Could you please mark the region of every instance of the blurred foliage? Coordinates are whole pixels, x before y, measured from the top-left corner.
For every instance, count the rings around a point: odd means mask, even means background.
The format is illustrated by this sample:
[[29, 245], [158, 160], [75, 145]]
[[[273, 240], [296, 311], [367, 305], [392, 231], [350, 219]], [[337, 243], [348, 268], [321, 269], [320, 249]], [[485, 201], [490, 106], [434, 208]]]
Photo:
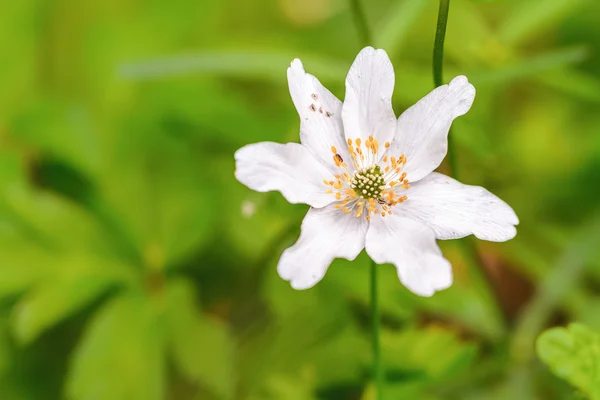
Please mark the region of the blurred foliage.
[[[367, 256], [363, 253], [354, 263], [337, 259], [322, 282], [310, 291], [295, 292], [276, 275], [275, 264], [283, 249], [295, 240], [306, 206], [287, 204], [277, 193], [259, 194], [242, 187], [233, 177], [233, 151], [249, 142], [298, 140], [298, 118], [288, 95], [285, 71], [291, 59], [301, 57], [306, 68], [342, 99], [345, 74], [360, 46], [348, 4], [343, 0], [263, 0], [259, 1], [127, 0], [23, 0], [0, 2], [0, 300], [0, 398], [9, 400], [166, 399], [371, 399]], [[460, 241], [440, 243], [454, 267], [455, 285], [430, 299], [418, 298], [401, 286], [391, 265], [381, 266], [380, 292], [384, 321], [383, 341], [388, 399], [569, 399], [580, 395], [535, 358], [535, 339], [545, 328], [575, 320], [600, 330], [600, 256], [600, 188], [600, 3], [589, 0], [521, 0], [487, 1], [452, 0], [446, 42], [445, 79], [465, 73], [479, 90], [471, 112], [457, 121], [453, 132], [463, 182], [485, 186], [511, 204], [522, 219], [517, 238], [505, 244], [476, 243], [486, 272], [465, 255]], [[376, 46], [385, 47], [394, 63], [397, 81], [393, 101], [397, 115], [432, 89], [431, 56], [438, 8], [435, 0], [375, 0], [364, 3]], [[543, 334], [537, 346], [550, 369], [593, 397], [589, 362], [596, 335], [577, 325]]]
[[600, 368], [600, 335], [592, 331], [584, 325], [574, 323], [565, 328], [553, 328], [543, 333], [537, 341], [537, 349], [539, 356], [553, 371], [557, 375], [567, 380], [587, 395], [591, 399], [600, 399], [600, 378], [599, 374]]

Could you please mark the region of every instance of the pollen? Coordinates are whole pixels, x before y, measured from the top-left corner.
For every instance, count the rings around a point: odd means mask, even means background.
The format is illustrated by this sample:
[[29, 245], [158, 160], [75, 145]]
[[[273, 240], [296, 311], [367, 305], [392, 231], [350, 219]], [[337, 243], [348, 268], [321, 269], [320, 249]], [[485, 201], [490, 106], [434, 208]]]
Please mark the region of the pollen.
[[393, 214], [394, 208], [409, 198], [402, 192], [411, 187], [407, 175], [403, 170], [407, 160], [404, 154], [391, 154], [391, 143], [386, 141], [380, 150], [379, 143], [373, 136], [368, 136], [364, 141], [360, 138], [347, 138], [348, 154], [352, 159], [346, 163], [335, 146], [330, 146], [335, 166], [339, 169], [339, 173], [334, 174], [335, 180], [324, 179], [326, 193], [333, 195], [336, 203], [333, 207], [355, 217], [363, 217], [370, 221], [374, 214], [382, 217]]

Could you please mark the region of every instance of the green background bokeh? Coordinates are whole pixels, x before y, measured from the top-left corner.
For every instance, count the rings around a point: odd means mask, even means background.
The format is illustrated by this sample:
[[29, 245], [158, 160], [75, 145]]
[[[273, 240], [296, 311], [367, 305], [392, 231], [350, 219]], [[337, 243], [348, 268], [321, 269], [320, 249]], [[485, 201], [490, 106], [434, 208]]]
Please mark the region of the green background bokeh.
[[[361, 47], [351, 10], [345, 0], [9, 0], [0, 2], [0, 400], [317, 399], [371, 399], [368, 258], [363, 252], [355, 262], [335, 260], [323, 281], [309, 291], [293, 291], [274, 269], [280, 253], [296, 239], [306, 206], [289, 204], [277, 193], [254, 193], [234, 180], [233, 152], [246, 144], [262, 141], [298, 141], [299, 120], [287, 90], [286, 68], [294, 57], [342, 100], [346, 72]], [[455, 285], [431, 298], [416, 297], [401, 285], [392, 266], [379, 266], [387, 399], [572, 399], [580, 395], [537, 360], [534, 340], [546, 328], [575, 320], [600, 330], [600, 3], [592, 0], [532, 0], [480, 1], [452, 0], [446, 41], [444, 81], [464, 73], [478, 90], [472, 111], [455, 122], [453, 132], [461, 182], [484, 186], [511, 204], [521, 219], [516, 239], [506, 243], [477, 242], [479, 263], [464, 255], [464, 240], [439, 243], [454, 269]], [[386, 49], [395, 67], [394, 109], [397, 115], [432, 90], [431, 60], [438, 2], [431, 0], [371, 0], [364, 3], [375, 46]]]

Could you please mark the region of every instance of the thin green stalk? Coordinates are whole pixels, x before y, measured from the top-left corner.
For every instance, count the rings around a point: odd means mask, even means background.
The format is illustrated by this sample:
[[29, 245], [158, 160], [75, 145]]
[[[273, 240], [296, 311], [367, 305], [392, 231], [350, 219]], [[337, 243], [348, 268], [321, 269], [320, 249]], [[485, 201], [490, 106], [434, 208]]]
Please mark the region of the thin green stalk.
[[[380, 337], [380, 316], [377, 287], [377, 264], [371, 260], [371, 299], [370, 297], [371, 309], [372, 341], [373, 357], [373, 376], [376, 386], [376, 400], [383, 400], [383, 387], [384, 379], [383, 368], [381, 362]], [[367, 21], [366, 15], [362, 6], [360, 0], [349, 0], [351, 8], [359, 34], [362, 46], [368, 46], [372, 44], [372, 38]]]
[[[433, 78], [435, 87], [440, 87], [443, 83], [443, 66], [444, 44], [448, 19], [450, 0], [440, 0], [433, 54]], [[496, 298], [499, 307], [501, 310], [501, 299], [497, 290], [493, 284], [493, 279], [483, 262], [474, 241], [470, 238], [465, 238], [463, 243], [466, 256], [475, 264], [479, 266], [481, 271], [489, 283], [490, 289]], [[448, 138], [448, 165], [450, 170], [449, 175], [458, 180], [459, 178], [459, 168], [458, 168], [453, 135], [449, 131]], [[502, 312], [503, 317], [506, 319], [506, 314]]]
[[377, 393], [376, 400], [383, 400], [383, 385], [384, 381], [383, 370], [381, 362], [380, 335], [380, 314], [377, 289], [377, 265], [372, 259], [371, 264], [371, 313], [372, 335], [373, 361], [373, 370]]
[[443, 84], [443, 63], [444, 45], [449, 9], [449, 4], [450, 0], [440, 0], [436, 32], [433, 55], [433, 75], [435, 88]]
[[[437, 87], [443, 85], [443, 64], [444, 46], [449, 9], [450, 0], [440, 0], [436, 32], [433, 54], [433, 72], [434, 86]], [[452, 135], [448, 135], [448, 163], [453, 177], [458, 179], [458, 173], [456, 155], [454, 148], [454, 143]]]
[[369, 27], [368, 26], [366, 15], [363, 8], [360, 0], [350, 0], [350, 4], [351, 8], [359, 34], [362, 46], [367, 46], [372, 44], [372, 39]]

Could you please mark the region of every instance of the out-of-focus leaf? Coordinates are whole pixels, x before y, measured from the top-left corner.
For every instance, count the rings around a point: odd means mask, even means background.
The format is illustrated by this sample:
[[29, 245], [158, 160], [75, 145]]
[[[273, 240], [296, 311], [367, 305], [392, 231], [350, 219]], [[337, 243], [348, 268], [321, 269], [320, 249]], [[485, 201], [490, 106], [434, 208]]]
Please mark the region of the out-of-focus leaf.
[[191, 282], [183, 279], [177, 279], [169, 282], [166, 289], [167, 293], [166, 326], [168, 337], [168, 343], [177, 367], [189, 380], [208, 388], [222, 399], [231, 399], [236, 381], [233, 369], [233, 340], [225, 325], [202, 315], [196, 304], [197, 297]]
[[164, 374], [163, 333], [155, 311], [146, 295], [131, 293], [126, 293], [112, 301], [101, 309], [88, 326], [72, 358], [66, 385], [66, 397], [73, 400], [104, 399], [125, 400], [162, 400], [164, 396]]
[[578, 63], [586, 59], [590, 53], [585, 47], [577, 47], [575, 48], [554, 51], [548, 54], [537, 55], [528, 59], [524, 59], [510, 65], [504, 67], [483, 72], [475, 72], [469, 75], [470, 80], [476, 85], [499, 85], [517, 79], [535, 75], [545, 71], [562, 67], [566, 65]]
[[[463, 74], [465, 68], [472, 68], [482, 65], [496, 65], [506, 59], [511, 51], [497, 41], [489, 22], [484, 16], [481, 8], [469, 2], [461, 1], [459, 6], [451, 5], [445, 41], [445, 58], [459, 60]], [[434, 2], [428, 14], [431, 28], [428, 42], [432, 43], [434, 37], [437, 11], [436, 2]]]
[[385, 20], [377, 24], [373, 33], [374, 39], [374, 43], [379, 47], [385, 50], [392, 59], [396, 56], [403, 43], [406, 39], [413, 23], [418, 19], [430, 2], [430, 0], [405, 0], [407, 1], [398, 2], [387, 12]]
[[28, 187], [17, 187], [5, 192], [3, 200], [8, 204], [10, 212], [6, 217], [12, 225], [21, 230], [24, 236], [36, 236], [38, 241], [55, 250], [60, 249], [84, 248], [98, 253], [111, 254], [114, 250], [111, 244], [110, 233], [106, 231], [94, 215], [85, 210], [79, 205], [62, 197], [46, 191], [41, 191]]
[[573, 238], [571, 243], [566, 245], [563, 254], [556, 259], [555, 264], [539, 285], [536, 295], [529, 303], [520, 316], [512, 338], [511, 353], [514, 358], [519, 361], [529, 361], [534, 355], [534, 349], [535, 339], [554, 310], [557, 304], [561, 303], [568, 292], [580, 282], [583, 276], [588, 258], [597, 257], [598, 251], [596, 234], [600, 226], [600, 215], [596, 215], [587, 222], [587, 226]]
[[2, 378], [2, 377], [12, 362], [11, 357], [9, 345], [8, 325], [4, 319], [0, 319], [0, 383]]
[[473, 361], [477, 353], [476, 345], [459, 340], [453, 332], [436, 327], [421, 329], [409, 329], [398, 333], [385, 331], [382, 337], [383, 357], [388, 369], [396, 368], [407, 371], [414, 371], [415, 375], [422, 374], [422, 378], [429, 382], [447, 379], [458, 374], [466, 369]]
[[[187, 257], [207, 239], [211, 222], [217, 215], [210, 211], [210, 199], [215, 190], [206, 184], [205, 171], [193, 161], [193, 153], [184, 150], [162, 151], [155, 149], [142, 149], [128, 158], [114, 161], [101, 183], [102, 191], [110, 207], [115, 210], [133, 237], [134, 245], [143, 256], [146, 268], [161, 269], [176, 264]], [[114, 174], [119, 176], [118, 180], [109, 178]]]
[[[240, 52], [202, 53], [203, 52], [176, 55], [140, 62], [122, 65], [119, 71], [120, 75], [127, 79], [152, 79], [193, 74], [203, 74], [207, 75], [261, 79], [281, 85], [286, 85], [285, 71], [291, 61], [300, 54], [276, 52], [268, 52], [261, 50]], [[317, 56], [304, 57], [304, 64], [310, 67], [311, 73], [317, 75], [322, 79], [338, 79], [344, 76], [348, 67], [346, 63]]]
[[[7, 297], [15, 294], [19, 294], [51, 274], [44, 262], [44, 260], [50, 260], [49, 254], [41, 254], [33, 250], [29, 249], [22, 240], [19, 240], [16, 247], [5, 249], [0, 256], [0, 275], [3, 279], [0, 279], [0, 298]], [[9, 241], [4, 240], [0, 240], [1, 246], [10, 246]]]
[[505, 43], [514, 46], [526, 41], [534, 35], [540, 34], [554, 22], [584, 4], [587, 0], [531, 0], [529, 1], [515, 1], [516, 6], [511, 10], [511, 17], [506, 20], [501, 27], [499, 33], [500, 39]]
[[269, 380], [264, 383], [264, 387], [259, 391], [252, 393], [248, 396], [248, 400], [280, 399], [301, 400], [314, 400], [318, 399], [314, 394], [314, 389], [312, 386], [310, 376], [306, 376], [309, 374], [300, 374], [299, 376], [279, 375], [271, 376]]
[[[514, 367], [509, 370], [504, 378], [495, 382], [485, 384], [480, 388], [475, 388], [471, 387], [471, 390], [467, 389], [463, 399], [468, 400], [478, 400], [482, 399], [497, 400], [515, 399], [524, 400], [536, 400], [550, 398], [554, 399], [577, 400], [576, 398], [565, 397], [558, 395], [563, 393], [555, 393], [551, 391], [549, 394], [558, 396], [556, 397], [540, 397], [537, 392], [534, 386], [535, 380], [530, 368]], [[447, 398], [442, 396], [439, 400]]]
[[89, 112], [80, 106], [72, 104], [64, 104], [53, 98], [36, 103], [16, 117], [11, 126], [11, 135], [14, 139], [48, 155], [62, 159], [77, 167], [82, 172], [93, 175], [99, 166], [101, 151]]
[[0, 85], [3, 89], [0, 94], [0, 124], [4, 125], [29, 102], [34, 95], [38, 82], [36, 78], [38, 74], [35, 61], [39, 59], [39, 52], [41, 38], [36, 32], [36, 18], [39, 14], [38, 4], [33, 1], [24, 1], [19, 3], [5, 2], [0, 3], [0, 14], [3, 22], [0, 26], [0, 52], [3, 56], [3, 61], [0, 65]]
[[[429, 298], [424, 298], [413, 294], [399, 282], [395, 266], [386, 264], [378, 266], [380, 270], [379, 289], [382, 311], [402, 321], [408, 320], [420, 311], [442, 316], [452, 320], [459, 321], [471, 330], [492, 340], [499, 340], [504, 334], [501, 320], [494, 306], [493, 299], [486, 291], [484, 281], [477, 277], [464, 260], [457, 255], [458, 249], [446, 245], [445, 255], [452, 261], [454, 273], [454, 283], [452, 287]], [[353, 262], [338, 260], [330, 267], [324, 279], [339, 287], [339, 291], [368, 307], [369, 301], [368, 283], [370, 259], [363, 253]]]
[[574, 323], [565, 328], [553, 328], [540, 335], [537, 341], [537, 351], [538, 355], [556, 375], [568, 381], [588, 395], [593, 400], [600, 399], [600, 335], [583, 325]]
[[[273, 96], [266, 95], [258, 105], [253, 98], [245, 98], [243, 94], [224, 85], [204, 80], [198, 82], [187, 83], [171, 82], [154, 82], [140, 92], [140, 99], [136, 106], [139, 112], [124, 122], [129, 130], [132, 123], [137, 127], [135, 135], [119, 137], [122, 150], [136, 151], [141, 147], [147, 149], [154, 143], [159, 143], [161, 150], [185, 148], [187, 144], [187, 150], [193, 152], [203, 151], [205, 155], [214, 155], [219, 152], [227, 152], [231, 157], [235, 147], [258, 141], [272, 140], [281, 142], [292, 129], [296, 130], [294, 138], [297, 142], [298, 135], [296, 126], [300, 123], [286, 89], [277, 91]], [[231, 118], [232, 112], [237, 118]]]
[[600, 103], [600, 79], [592, 75], [586, 74], [573, 69], [565, 69], [547, 72], [536, 76], [536, 80], [550, 87], [579, 99], [596, 103]]
[[[263, 291], [272, 311], [272, 320], [258, 319], [242, 335], [239, 348], [239, 365], [242, 372], [241, 383], [252, 393], [262, 393], [267, 387], [266, 380], [259, 377], [276, 377], [286, 373], [296, 376], [300, 375], [308, 381], [306, 385], [316, 385], [320, 387], [347, 382], [360, 376], [368, 357], [368, 342], [358, 334], [351, 320], [348, 305], [334, 284], [322, 282], [315, 288], [308, 291], [295, 291], [289, 287], [289, 283], [279, 279], [274, 268], [266, 273], [267, 279]], [[356, 351], [349, 352], [345, 351], [342, 342], [353, 347]]]
[[27, 344], [35, 339], [48, 328], [65, 318], [83, 308], [116, 284], [125, 282], [128, 278], [126, 274], [129, 270], [128, 266], [111, 263], [111, 261], [94, 259], [87, 255], [82, 255], [78, 257], [59, 258], [50, 276], [21, 299], [13, 310], [13, 331], [17, 340], [23, 344]]

